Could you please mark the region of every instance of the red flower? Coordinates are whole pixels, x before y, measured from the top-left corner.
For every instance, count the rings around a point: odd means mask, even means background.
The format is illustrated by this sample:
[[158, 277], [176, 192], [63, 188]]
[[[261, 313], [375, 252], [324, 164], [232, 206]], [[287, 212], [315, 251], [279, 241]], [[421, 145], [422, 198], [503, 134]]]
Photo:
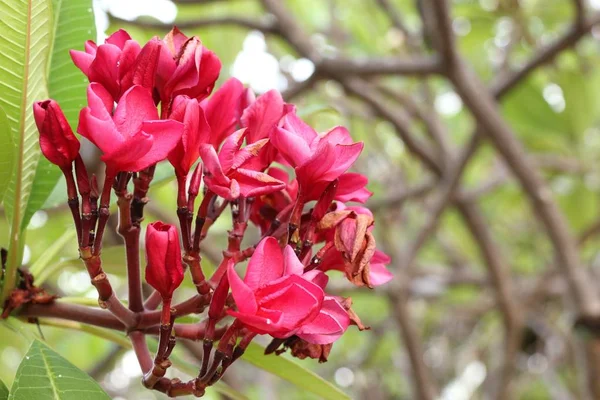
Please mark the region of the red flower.
[[179, 96], [174, 100], [173, 109], [170, 115], [171, 119], [182, 122], [184, 125], [183, 135], [178, 143], [168, 156], [169, 162], [174, 166], [177, 176], [186, 176], [192, 166], [199, 157], [199, 148], [202, 143], [206, 143], [210, 140], [211, 130], [206, 120], [204, 112], [197, 101], [186, 96]]
[[166, 224], [159, 221], [148, 225], [146, 232], [146, 249], [147, 265], [145, 273], [145, 278], [148, 284], [158, 291], [164, 299], [170, 299], [174, 291], [181, 283], [184, 277], [184, 271], [182, 266], [182, 262], [180, 245], [176, 227], [172, 225]]
[[199, 101], [205, 98], [210, 94], [219, 75], [221, 67], [221, 62], [213, 52], [205, 48], [196, 36], [189, 38], [180, 32], [177, 28], [173, 28], [164, 38], [157, 69], [156, 86], [162, 102], [168, 107], [173, 99], [178, 95], [186, 95]]
[[200, 145], [200, 155], [205, 165], [205, 176], [204, 180], [209, 189], [218, 195], [228, 200], [236, 200], [239, 196], [254, 197], [278, 191], [284, 188], [286, 184], [266, 174], [247, 168], [252, 158], [256, 156], [262, 147], [267, 143], [267, 138], [240, 149], [246, 131], [242, 129], [229, 136], [223, 145], [218, 155], [214, 147], [209, 144]]
[[124, 93], [113, 114], [113, 101], [109, 93], [99, 83], [91, 83], [88, 88], [88, 106], [81, 111], [79, 121], [78, 132], [91, 141], [103, 151], [102, 161], [107, 164], [107, 170], [112, 174], [122, 171], [138, 171], [165, 159], [181, 138], [184, 127], [182, 123], [171, 120], [158, 120], [158, 113], [149, 91], [141, 86], [134, 86]]
[[228, 269], [228, 277], [232, 292], [238, 311], [228, 311], [230, 315], [236, 317], [251, 330], [260, 334], [269, 334], [278, 338], [285, 338], [295, 334], [312, 343], [324, 344], [333, 342], [344, 332], [349, 323], [349, 318], [345, 310], [335, 299], [325, 296], [323, 288], [327, 282], [327, 277], [321, 272], [316, 270], [303, 274], [304, 267], [289, 245], [282, 251], [275, 238], [269, 237], [260, 242], [249, 262], [246, 274], [243, 282], [231, 264]]
[[45, 157], [52, 163], [62, 168], [69, 168], [79, 152], [80, 144], [78, 140], [74, 135], [60, 107], [56, 101], [50, 99], [42, 102], [38, 102], [34, 103], [34, 117], [40, 136], [40, 144], [41, 150]]
[[154, 77], [160, 52], [161, 42], [156, 38], [149, 41], [142, 50], [139, 44], [131, 38], [127, 32], [121, 29], [117, 31], [107, 38], [104, 44], [98, 46], [92, 41], [86, 41], [85, 46], [85, 52], [73, 50], [69, 52], [74, 63], [88, 78], [90, 82], [100, 83], [110, 93], [114, 100], [119, 100], [123, 93], [135, 84], [143, 86], [151, 90], [154, 84]]
[[321, 136], [294, 114], [290, 113], [286, 115], [283, 128], [277, 128], [271, 135], [271, 141], [287, 162], [295, 169], [297, 178], [306, 200], [317, 199], [328, 183], [340, 177], [355, 161], [361, 153], [363, 146], [362, 142], [354, 143], [345, 127], [335, 127]]

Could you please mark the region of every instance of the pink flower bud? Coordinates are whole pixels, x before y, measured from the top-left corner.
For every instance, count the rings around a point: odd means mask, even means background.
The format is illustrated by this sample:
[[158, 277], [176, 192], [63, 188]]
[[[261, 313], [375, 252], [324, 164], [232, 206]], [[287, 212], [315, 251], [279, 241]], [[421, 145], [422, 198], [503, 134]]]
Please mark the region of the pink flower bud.
[[60, 107], [56, 101], [50, 99], [42, 102], [36, 102], [34, 105], [34, 116], [37, 127], [40, 134], [40, 144], [41, 150], [45, 157], [52, 163], [62, 168], [68, 168], [79, 153], [80, 145], [79, 141], [74, 135]]
[[148, 225], [146, 233], [146, 250], [147, 264], [145, 276], [147, 283], [159, 292], [164, 299], [170, 299], [174, 291], [182, 282], [184, 275], [184, 271], [182, 265], [181, 250], [177, 230], [175, 226], [163, 223], [159, 221]]
[[214, 53], [203, 46], [197, 37], [188, 38], [175, 27], [164, 38], [157, 69], [156, 84], [162, 103], [169, 104], [178, 95], [185, 95], [200, 101], [210, 94], [219, 75], [221, 67], [221, 63], [219, 59]]

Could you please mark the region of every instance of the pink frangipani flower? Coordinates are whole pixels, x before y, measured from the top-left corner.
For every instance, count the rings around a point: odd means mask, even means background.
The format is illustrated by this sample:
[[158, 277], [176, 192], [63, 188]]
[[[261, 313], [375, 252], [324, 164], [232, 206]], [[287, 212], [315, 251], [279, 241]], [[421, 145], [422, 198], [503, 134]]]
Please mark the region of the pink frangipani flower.
[[134, 86], [124, 93], [113, 113], [113, 102], [112, 97], [104, 87], [97, 83], [91, 83], [87, 90], [88, 106], [81, 110], [77, 131], [97, 146], [103, 153], [102, 160], [106, 163], [108, 172], [113, 175], [121, 171], [138, 171], [165, 159], [181, 138], [184, 127], [182, 123], [171, 120], [158, 120], [158, 113], [149, 91], [141, 86]]
[[344, 332], [349, 323], [348, 315], [335, 299], [325, 296], [323, 289], [328, 279], [319, 270], [303, 274], [304, 267], [289, 245], [282, 251], [276, 239], [269, 237], [261, 241], [249, 262], [244, 281], [239, 277], [231, 263], [228, 269], [228, 277], [232, 293], [239, 311], [229, 311], [229, 314], [237, 318], [254, 332], [261, 334], [269, 334], [277, 338], [285, 338], [295, 334], [306, 340], [321, 344], [333, 342]]
[[168, 158], [169, 162], [174, 166], [176, 175], [180, 177], [186, 176], [193, 165], [199, 158], [199, 149], [201, 144], [206, 143], [210, 140], [211, 130], [206, 120], [204, 111], [196, 100], [184, 95], [175, 98], [170, 116], [171, 119], [182, 122], [184, 126], [183, 134], [180, 140], [173, 150], [169, 153]]
[[271, 141], [287, 162], [295, 169], [297, 178], [306, 200], [317, 199], [324, 188], [323, 183], [328, 183], [340, 177], [356, 160], [364, 147], [362, 142], [354, 143], [347, 130], [343, 127], [335, 127], [321, 136], [292, 112], [285, 116], [283, 127], [275, 130], [271, 135]]
[[88, 78], [90, 82], [100, 83], [110, 93], [114, 100], [118, 101], [124, 92], [134, 85], [139, 85], [152, 90], [155, 80], [155, 76], [161, 44], [158, 38], [151, 39], [142, 49], [136, 41], [132, 40], [128, 33], [121, 29], [109, 36], [104, 43], [98, 46], [92, 41], [86, 41], [85, 46], [85, 51], [70, 50], [70, 54], [74, 63]]
[[219, 59], [214, 53], [203, 46], [199, 38], [195, 36], [188, 38], [175, 27], [164, 38], [157, 69], [156, 88], [164, 107], [168, 109], [174, 98], [178, 95], [186, 95], [201, 101], [210, 94], [219, 75], [221, 67], [221, 63]]
[[240, 149], [246, 131], [242, 129], [230, 135], [223, 145], [218, 155], [214, 147], [209, 144], [201, 144], [200, 149], [200, 154], [205, 167], [205, 176], [204, 180], [209, 189], [218, 195], [228, 200], [236, 200], [239, 196], [250, 197], [258, 196], [281, 190], [285, 187], [284, 183], [265, 173], [247, 168], [247, 164], [255, 156], [266, 143], [267, 138]]

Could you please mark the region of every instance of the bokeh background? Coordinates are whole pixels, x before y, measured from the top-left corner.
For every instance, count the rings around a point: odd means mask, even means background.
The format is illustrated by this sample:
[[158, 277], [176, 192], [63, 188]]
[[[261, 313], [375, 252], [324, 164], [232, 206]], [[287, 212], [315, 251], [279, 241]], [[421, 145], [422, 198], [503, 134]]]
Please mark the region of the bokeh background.
[[[327, 364], [305, 359], [302, 364], [358, 399], [576, 399], [595, 398], [587, 377], [597, 371], [588, 354], [600, 324], [585, 313], [594, 306], [578, 299], [577, 290], [588, 288], [599, 297], [600, 191], [600, 24], [600, 0], [456, 0], [448, 2], [451, 15], [447, 31], [435, 16], [436, 0], [162, 0], [98, 0], [93, 3], [99, 41], [121, 27], [141, 42], [166, 34], [175, 23], [189, 36], [196, 35], [222, 59], [223, 67], [219, 83], [234, 75], [259, 93], [275, 88], [298, 107], [299, 114], [321, 132], [339, 123], [367, 145], [354, 170], [368, 176], [373, 196], [368, 205], [375, 212], [377, 244], [392, 257], [393, 282], [374, 290], [353, 288], [342, 279], [331, 282], [336, 294], [353, 297], [355, 310], [372, 330], [360, 332], [352, 327], [334, 347]], [[54, 349], [94, 377], [114, 399], [148, 399], [165, 397], [143, 389], [134, 353], [115, 342], [78, 330], [29, 325], [12, 318], [0, 327], [0, 378], [10, 384], [32, 338], [41, 332]], [[61, 181], [42, 210], [35, 214], [28, 228], [24, 263], [34, 267], [44, 253], [46, 288], [76, 301], [94, 304], [95, 293], [71, 243], [74, 235]], [[224, 380], [250, 399], [308, 399], [314, 397], [283, 381], [242, 361], [232, 367]], [[175, 183], [169, 167], [160, 169], [151, 190], [148, 220], [175, 221]], [[123, 247], [117, 234], [109, 235], [103, 259], [114, 285], [124, 291]], [[205, 263], [217, 262], [230, 222], [223, 216], [209, 234]], [[549, 223], [535, 195], [557, 205], [558, 225]], [[474, 97], [462, 87], [450, 68], [467, 69], [466, 81], [476, 84]], [[579, 287], [568, 280], [573, 264], [584, 281]], [[0, 244], [8, 240], [8, 225], [0, 219]], [[455, 38], [454, 54], [445, 59], [445, 41]], [[576, 249], [575, 263], [560, 257], [568, 249]], [[491, 114], [478, 114], [480, 104], [492, 106]], [[511, 138], [502, 140], [495, 129], [507, 131]], [[207, 398], [228, 398], [213, 391]], [[181, 358], [186, 359], [185, 349], [178, 349]], [[557, 230], [567, 236], [553, 237]]]

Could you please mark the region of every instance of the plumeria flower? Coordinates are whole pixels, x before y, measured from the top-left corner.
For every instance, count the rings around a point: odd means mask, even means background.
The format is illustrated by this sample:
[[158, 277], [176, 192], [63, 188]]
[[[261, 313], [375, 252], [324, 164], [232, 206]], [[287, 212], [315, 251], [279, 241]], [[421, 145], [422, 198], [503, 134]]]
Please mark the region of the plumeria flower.
[[228, 200], [234, 200], [241, 196], [248, 197], [254, 197], [281, 190], [286, 184], [265, 173], [248, 168], [249, 161], [257, 155], [261, 148], [267, 143], [267, 138], [241, 148], [241, 145], [245, 135], [245, 129], [241, 129], [228, 137], [217, 155], [215, 148], [209, 144], [200, 145], [200, 154], [205, 166], [205, 176], [204, 180], [209, 189], [218, 195]]
[[85, 42], [85, 51], [70, 50], [70, 54], [74, 63], [88, 78], [90, 82], [100, 83], [111, 95], [114, 100], [118, 101], [124, 92], [135, 84], [152, 90], [155, 80], [155, 75], [161, 44], [158, 38], [151, 39], [142, 49], [136, 41], [132, 40], [129, 34], [124, 30], [120, 29], [108, 37], [104, 43], [98, 46], [92, 40]]
[[101, 85], [97, 83], [91, 83], [87, 90], [88, 106], [81, 110], [77, 131], [92, 142], [103, 152], [102, 161], [106, 163], [109, 174], [114, 176], [119, 171], [131, 171], [136, 172], [165, 159], [181, 139], [184, 127], [182, 123], [171, 120], [158, 120], [158, 111], [148, 90], [140, 86], [134, 86], [124, 93], [113, 113], [113, 100], [109, 92]]
[[271, 141], [284, 158], [295, 170], [300, 187], [306, 200], [317, 199], [328, 183], [338, 178], [349, 169], [359, 156], [363, 148], [363, 142], [354, 143], [347, 130], [343, 127], [335, 127], [324, 134], [320, 135], [293, 113], [289, 113], [286, 117], [282, 128], [277, 128], [271, 135]]
[[350, 318], [341, 304], [335, 298], [325, 295], [323, 289], [327, 282], [327, 278], [322, 272], [314, 270], [304, 274], [304, 267], [289, 245], [282, 251], [276, 239], [270, 236], [260, 242], [249, 262], [244, 281], [238, 276], [232, 264], [228, 267], [228, 277], [232, 293], [239, 311], [229, 311], [229, 314], [237, 318], [250, 329], [260, 334], [268, 334], [277, 338], [284, 338], [295, 335], [311, 343], [324, 344], [331, 343], [341, 336], [350, 323]]

